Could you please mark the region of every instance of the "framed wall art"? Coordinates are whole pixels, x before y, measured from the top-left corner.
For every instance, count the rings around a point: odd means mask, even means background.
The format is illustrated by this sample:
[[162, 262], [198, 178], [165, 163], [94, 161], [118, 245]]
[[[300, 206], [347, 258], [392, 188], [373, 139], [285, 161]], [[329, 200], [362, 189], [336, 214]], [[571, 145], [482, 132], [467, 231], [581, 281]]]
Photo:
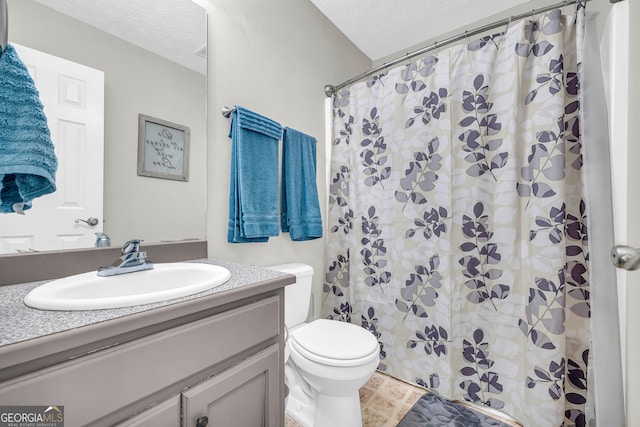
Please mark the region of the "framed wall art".
[[138, 175], [142, 176], [183, 181], [188, 181], [189, 171], [189, 156], [190, 128], [164, 120], [145, 115], [139, 113], [138, 158]]

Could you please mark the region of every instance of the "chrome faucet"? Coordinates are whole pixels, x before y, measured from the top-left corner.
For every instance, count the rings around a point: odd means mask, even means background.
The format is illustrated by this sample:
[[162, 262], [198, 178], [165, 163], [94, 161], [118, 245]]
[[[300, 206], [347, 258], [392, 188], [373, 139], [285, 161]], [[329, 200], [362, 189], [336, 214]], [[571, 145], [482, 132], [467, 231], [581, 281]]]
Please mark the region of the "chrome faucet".
[[109, 237], [105, 234], [101, 232], [96, 232], [95, 234], [96, 236], [95, 247], [110, 247], [111, 245], [111, 241]]
[[145, 270], [153, 269], [153, 263], [145, 261], [147, 255], [145, 251], [140, 251], [140, 247], [141, 239], [134, 239], [125, 243], [122, 249], [122, 256], [117, 259], [112, 265], [100, 267], [97, 272], [97, 276], [109, 276], [122, 274]]

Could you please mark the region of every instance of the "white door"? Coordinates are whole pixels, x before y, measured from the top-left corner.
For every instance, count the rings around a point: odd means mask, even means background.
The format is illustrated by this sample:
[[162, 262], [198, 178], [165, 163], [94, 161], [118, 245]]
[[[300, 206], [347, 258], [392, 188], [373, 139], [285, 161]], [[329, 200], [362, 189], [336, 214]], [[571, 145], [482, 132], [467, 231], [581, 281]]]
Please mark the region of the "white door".
[[[14, 253], [19, 251], [68, 249], [93, 246], [96, 232], [101, 232], [103, 224], [103, 157], [104, 135], [104, 72], [20, 45], [12, 44], [27, 67], [40, 93], [59, 164], [56, 178], [57, 192], [33, 200], [33, 207], [23, 215], [11, 214], [0, 215], [0, 253]], [[96, 218], [98, 223], [93, 226], [81, 221]]]

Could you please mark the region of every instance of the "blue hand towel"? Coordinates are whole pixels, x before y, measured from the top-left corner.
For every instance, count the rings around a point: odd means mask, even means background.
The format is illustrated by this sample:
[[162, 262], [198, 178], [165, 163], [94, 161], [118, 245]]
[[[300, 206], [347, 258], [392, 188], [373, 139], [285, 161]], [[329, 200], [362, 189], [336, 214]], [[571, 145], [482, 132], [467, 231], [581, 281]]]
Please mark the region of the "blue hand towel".
[[12, 45], [8, 45], [0, 57], [0, 213], [21, 212], [32, 207], [32, 200], [56, 190], [55, 175], [58, 164], [43, 107], [36, 87], [26, 68]]
[[278, 144], [282, 134], [281, 124], [237, 105], [231, 120], [230, 135], [232, 142], [228, 236], [228, 242], [233, 243], [256, 242], [266, 242], [270, 236], [279, 236], [278, 199]]
[[299, 131], [287, 127], [284, 132], [283, 143], [281, 217], [282, 232], [289, 232], [291, 240], [296, 241], [312, 240], [322, 237], [322, 224], [316, 180], [316, 139]]

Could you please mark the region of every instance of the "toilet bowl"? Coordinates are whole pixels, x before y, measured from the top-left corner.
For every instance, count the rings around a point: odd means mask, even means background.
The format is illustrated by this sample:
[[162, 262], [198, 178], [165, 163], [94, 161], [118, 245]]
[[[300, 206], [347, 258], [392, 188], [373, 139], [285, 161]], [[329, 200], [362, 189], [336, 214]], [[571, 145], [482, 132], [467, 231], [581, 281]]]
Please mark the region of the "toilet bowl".
[[320, 319], [305, 324], [310, 301], [312, 268], [303, 264], [285, 264], [266, 268], [296, 274], [296, 283], [285, 288], [285, 324], [288, 329], [285, 352], [285, 382], [289, 391], [285, 410], [289, 416], [305, 427], [362, 427], [362, 421], [359, 397], [359, 389], [371, 377], [379, 363], [379, 344], [374, 335], [362, 327], [347, 323], [332, 320]]
[[291, 401], [295, 403], [300, 391], [314, 399], [309, 412], [300, 411], [294, 406], [288, 407], [288, 414], [305, 426], [324, 427], [353, 427], [362, 425], [359, 390], [373, 374], [379, 363], [379, 349], [378, 342], [372, 334], [359, 326], [331, 320], [318, 319], [297, 329], [291, 334], [289, 341], [290, 352], [289, 365], [296, 367], [302, 380], [306, 382], [311, 390], [301, 387], [293, 392]]

